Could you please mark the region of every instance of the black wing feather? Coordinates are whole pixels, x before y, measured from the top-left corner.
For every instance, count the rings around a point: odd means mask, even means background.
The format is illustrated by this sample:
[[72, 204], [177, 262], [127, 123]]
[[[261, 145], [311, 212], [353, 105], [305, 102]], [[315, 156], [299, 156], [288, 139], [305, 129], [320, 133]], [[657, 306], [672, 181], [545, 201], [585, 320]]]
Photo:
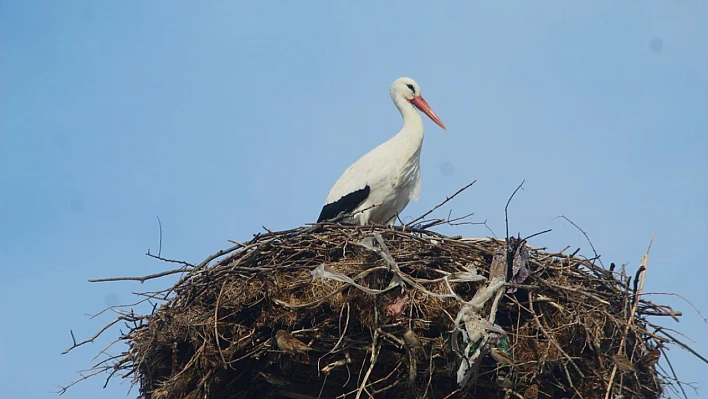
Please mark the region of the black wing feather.
[[322, 221], [332, 219], [342, 214], [346, 214], [351, 212], [358, 206], [368, 198], [370, 192], [370, 188], [368, 185], [363, 188], [350, 193], [342, 197], [338, 200], [329, 204], [326, 204], [322, 209], [317, 221], [318, 223]]

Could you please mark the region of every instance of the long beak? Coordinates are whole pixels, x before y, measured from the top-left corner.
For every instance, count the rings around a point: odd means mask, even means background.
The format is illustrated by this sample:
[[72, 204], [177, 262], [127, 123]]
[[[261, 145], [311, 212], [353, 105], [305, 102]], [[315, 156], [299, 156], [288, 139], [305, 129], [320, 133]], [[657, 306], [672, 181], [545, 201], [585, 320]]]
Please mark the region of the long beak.
[[446, 130], [446, 126], [427, 103], [422, 96], [418, 96], [413, 98], [414, 99], [409, 100], [412, 104], [425, 114], [434, 122], [439, 126], [445, 130]]

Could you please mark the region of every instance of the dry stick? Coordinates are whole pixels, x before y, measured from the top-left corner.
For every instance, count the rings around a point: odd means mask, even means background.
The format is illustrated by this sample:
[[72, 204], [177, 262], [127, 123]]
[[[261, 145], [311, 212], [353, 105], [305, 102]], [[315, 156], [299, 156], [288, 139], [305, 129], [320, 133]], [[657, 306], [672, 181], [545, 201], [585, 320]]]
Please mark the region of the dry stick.
[[81, 382], [97, 375], [107, 370], [103, 368], [95, 370], [94, 370], [89, 374], [83, 375], [82, 373], [81, 377], [73, 381], [69, 384], [65, 386], [59, 386], [59, 391], [57, 392], [59, 395], [63, 395], [68, 389], [77, 384]]
[[[644, 273], [642, 273], [640, 282], [636, 292], [636, 296], [630, 312], [628, 315], [628, 320], [625, 327], [624, 332], [618, 347], [617, 355], [621, 355], [624, 350], [624, 345], [630, 329], [634, 321], [634, 317], [639, 303], [639, 298], [643, 289], [646, 276], [646, 270], [648, 262], [648, 255], [654, 240], [655, 236], [654, 234], [650, 240], [650, 241], [647, 249], [640, 262], [640, 269], [644, 268]], [[606, 390], [604, 399], [609, 399], [612, 389], [613, 384], [617, 371], [616, 361], [613, 366], [609, 381]]]
[[[403, 363], [401, 359], [389, 374], [372, 382], [367, 386], [371, 387], [374, 394], [378, 394], [386, 391], [394, 387], [399, 384], [399, 381], [395, 381], [387, 386], [378, 389], [372, 388], [377, 384], [385, 381], [395, 374]], [[367, 390], [367, 392], [373, 399], [373, 395], [369, 394]]]
[[[529, 239], [540, 235], [545, 234], [552, 231], [552, 229], [547, 229], [530, 235], [522, 239], [523, 242], [528, 242]], [[576, 252], [579, 251], [579, 247], [578, 250], [569, 257], [573, 258]]]
[[486, 225], [487, 221], [481, 222], [464, 221], [460, 222], [460, 221], [468, 218], [475, 215], [471, 213], [459, 217], [451, 218], [450, 213], [447, 219], [434, 219], [427, 223], [423, 224], [422, 222], [418, 226], [418, 228], [423, 229], [428, 229], [437, 226], [446, 224], [451, 226], [468, 225]]
[[524, 399], [525, 398], [518, 393], [508, 388], [504, 388], [504, 391], [507, 395], [508, 398], [508, 395], [512, 395], [520, 399]]
[[[683, 316], [683, 312], [674, 310], [669, 306], [656, 304], [650, 301], [642, 299], [640, 302], [642, 306], [638, 309], [638, 313], [644, 315], [648, 315], [669, 316], [673, 318], [678, 324], [679, 320], [679, 316]], [[643, 295], [646, 296], [646, 294]]]
[[197, 269], [201, 268], [207, 265], [208, 263], [217, 258], [230, 253], [238, 249], [243, 247], [242, 245], [238, 244], [224, 250], [221, 250], [210, 256], [196, 266]]
[[71, 338], [72, 336], [73, 345], [69, 348], [61, 353], [62, 355], [66, 354], [73, 349], [88, 343], [92, 343], [105, 331], [112, 326], [121, 321], [130, 321], [128, 317], [120, 316], [115, 319], [106, 325], [94, 335], [88, 339], [78, 343], [76, 341], [72, 330], [70, 330]]
[[507, 244], [509, 240], [509, 233], [508, 212], [508, 208], [513, 198], [518, 191], [523, 188], [523, 184], [525, 183], [525, 178], [517, 187], [513, 192], [509, 198], [506, 204], [504, 209], [505, 213], [506, 236], [506, 240]]
[[707, 364], [708, 364], [708, 359], [702, 356], [697, 352], [684, 343], [678, 340], [673, 336], [667, 333], [665, 328], [658, 332], [661, 333], [673, 341], [671, 342], [678, 345], [682, 348], [693, 354], [695, 356]]
[[441, 399], [448, 399], [452, 397], [461, 391], [461, 390], [459, 387]]
[[427, 394], [428, 392], [431, 388], [433, 376], [434, 367], [433, 362], [435, 356], [433, 352], [434, 352], [434, 347], [431, 346], [430, 357], [429, 355], [428, 362], [428, 369], [429, 371], [428, 375], [429, 375], [425, 390], [424, 391], [422, 396], [425, 398], [429, 397]]
[[379, 344], [377, 339], [378, 337], [378, 331], [375, 330], [372, 341], [372, 352], [370, 358], [370, 365], [367, 371], [364, 376], [364, 377], [355, 397], [355, 399], [359, 399], [364, 389], [365, 389], [366, 383], [376, 363], [378, 355], [379, 350], [381, 345]]
[[655, 333], [664, 333], [664, 331], [670, 331], [672, 332], [680, 335], [686, 339], [694, 343], [696, 342], [687, 335], [677, 330], [676, 330], [662, 326], [659, 326], [652, 323], [648, 321], [645, 321], [647, 325], [648, 325], [655, 329]]
[[[157, 221], [158, 219], [159, 231], [159, 242], [158, 257], [161, 256], [162, 242], [163, 233], [161, 221], [159, 217], [159, 216], [156, 215]], [[149, 255], [149, 251], [148, 249], [148, 253]]]
[[162, 257], [158, 255], [152, 255], [149, 251], [145, 254], [148, 256], [155, 259], [169, 263], [175, 263], [185, 265], [183, 266], [193, 268], [196, 266], [191, 263], [184, 261], [165, 258]]
[[665, 317], [666, 316], [670, 317], [675, 320], [678, 321], [678, 317], [684, 316], [682, 311], [676, 311], [672, 310], [668, 311], [663, 311], [641, 310], [640, 313], [644, 315], [651, 316]]
[[[340, 336], [334, 346], [328, 352], [318, 358], [318, 377], [321, 370], [320, 364], [322, 359], [326, 356], [335, 352], [343, 340], [346, 335], [349, 323], [350, 313], [350, 306], [348, 302], [344, 304], [340, 310], [338, 327], [339, 327]], [[346, 306], [346, 319], [345, 324], [342, 330], [342, 318], [344, 310]]]
[[[524, 186], [525, 178], [517, 187], [513, 192], [509, 198], [506, 204], [504, 209], [505, 217], [505, 230], [506, 228], [505, 246], [504, 244], [506, 259], [506, 266], [505, 281], [511, 281], [513, 277], [513, 260], [516, 253], [519, 249], [523, 242], [519, 243], [517, 247], [513, 247], [510, 240], [509, 235], [508, 208], [511, 202], [515, 195]], [[514, 250], [510, 253], [510, 248]]]
[[227, 369], [227, 363], [225, 359], [224, 355], [220, 347], [219, 335], [218, 328], [218, 320], [219, 322], [218, 314], [220, 301], [224, 288], [226, 284], [227, 280], [225, 280], [222, 284], [221, 288], [217, 297], [214, 313], [215, 313], [214, 318], [214, 330], [216, 341], [216, 345], [223, 363], [224, 369]]
[[[646, 293], [642, 296], [655, 295], [660, 295], [677, 296], [692, 307], [694, 311], [698, 314], [705, 323], [708, 324], [708, 318], [706, 318], [694, 304], [685, 297], [679, 294], [675, 293], [656, 292], [652, 292], [650, 293]], [[677, 314], [681, 314], [681, 312], [676, 311]]]
[[93, 283], [100, 282], [128, 281], [138, 281], [141, 283], [151, 279], [163, 277], [168, 275], [186, 272], [188, 271], [184, 268], [177, 269], [171, 270], [140, 277], [131, 276], [129, 277], [118, 277], [95, 279], [90, 279], [87, 281]]
[[95, 314], [85, 314], [85, 315], [90, 317], [90, 319], [93, 319], [108, 311], [113, 309], [132, 308], [143, 303], [144, 302], [150, 302], [150, 298], [145, 298], [141, 300], [133, 303], [121, 305], [113, 305], [106, 308], [102, 310]]
[[459, 194], [467, 189], [477, 182], [475, 180], [460, 189], [451, 196], [446, 198], [445, 200], [437, 205], [433, 208], [417, 218], [407, 224], [406, 226], [410, 226], [419, 221], [422, 220], [436, 210], [441, 207], [454, 198]]
[[[529, 311], [532, 315], [536, 323], [540, 330], [543, 334], [556, 348], [566, 358], [579, 374], [581, 378], [585, 378], [584, 374], [569, 355], [564, 351], [560, 345], [547, 331], [541, 322], [533, 307], [532, 291], [528, 293], [529, 305]], [[571, 387], [575, 388], [574, 384], [568, 371], [566, 366], [564, 368], [565, 374]]]
[[671, 362], [666, 354], [665, 350], [663, 348], [659, 348], [670, 369], [674, 379], [677, 383], [684, 396], [685, 399], [687, 399], [687, 395], [680, 380], [679, 380]]
[[[307, 303], [298, 305], [294, 305], [276, 298], [271, 298], [272, 301], [277, 304], [286, 307], [290, 309], [295, 309], [308, 308], [318, 306], [329, 298], [345, 290], [352, 285], [349, 283], [343, 283], [343, 285], [339, 288], [320, 298]], [[375, 271], [387, 270], [387, 266], [380, 266], [367, 269], [359, 274], [353, 278], [354, 281], [358, 280], [371, 273]]]
[[[235, 251], [242, 247], [244, 251], [251, 247], [263, 244], [273, 240], [274, 238], [264, 242], [258, 243], [257, 240], [262, 236], [256, 235], [249, 245], [245, 246], [239, 243], [225, 250], [221, 250], [211, 255], [195, 267], [195, 269], [203, 269], [208, 263], [217, 258]], [[162, 300], [166, 300], [171, 293], [185, 281], [185, 277], [188, 278], [195, 276], [193, 271], [186, 276], [183, 276], [180, 280], [169, 289], [164, 291], [164, 294]], [[106, 281], [111, 281], [109, 280], [103, 280]]]
[[[390, 378], [399, 369], [402, 364], [400, 360], [389, 374], [377, 380], [367, 384], [367, 387], [371, 387]], [[387, 386], [380, 389], [373, 389], [374, 394], [380, 393], [392, 388], [399, 383], [395, 380], [393, 383]], [[336, 397], [336, 399], [342, 398], [343, 399], [347, 398], [350, 395], [359, 390], [359, 387], [351, 391], [343, 393]], [[372, 394], [367, 391], [365, 386], [364, 390], [370, 398], [375, 398]]]
[[599, 260], [601, 265], [604, 267], [604, 265], [601, 260], [597, 252], [588, 235], [585, 231], [572, 221], [564, 215], [561, 215], [551, 219], [549, 222], [552, 222], [553, 220], [561, 218], [565, 220], [571, 224], [579, 231], [584, 235], [594, 253], [595, 257], [595, 259]]
[[[607, 306], [611, 305], [609, 302], [591, 293], [584, 290], [566, 286], [555, 284], [553, 284], [554, 287], [562, 289], [562, 290], [574, 292], [588, 297], [593, 299], [598, 302]], [[545, 286], [551, 287], [551, 284], [546, 283], [542, 281], [542, 284], [547, 285]]]
[[[121, 336], [110, 343], [103, 349], [94, 356], [94, 357], [90, 360], [93, 361], [97, 360], [99, 356], [104, 355], [110, 356], [107, 352], [113, 345], [123, 340]], [[116, 355], [118, 356], [113, 356], [114, 359], [123, 355]], [[104, 359], [103, 362], [107, 362], [110, 358], [109, 356], [109, 359]]]
[[[331, 349], [329, 353], [333, 353], [338, 347], [341, 343], [343, 339], [346, 335], [350, 319], [350, 305], [347, 301], [340, 311], [339, 324], [340, 336], [335, 346]], [[344, 311], [345, 305], [347, 310], [346, 315], [346, 319], [345, 324], [342, 330], [341, 323], [342, 315]]]

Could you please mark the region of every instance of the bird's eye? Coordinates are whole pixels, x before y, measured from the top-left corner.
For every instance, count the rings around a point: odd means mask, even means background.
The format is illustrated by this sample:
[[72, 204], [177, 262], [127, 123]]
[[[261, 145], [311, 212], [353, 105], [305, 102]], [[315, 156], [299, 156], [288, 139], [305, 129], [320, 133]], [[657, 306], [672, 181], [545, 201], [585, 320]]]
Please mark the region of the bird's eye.
[[414, 86], [412, 84], [408, 84], [406, 85], [413, 93], [414, 94], [416, 93], [415, 90]]

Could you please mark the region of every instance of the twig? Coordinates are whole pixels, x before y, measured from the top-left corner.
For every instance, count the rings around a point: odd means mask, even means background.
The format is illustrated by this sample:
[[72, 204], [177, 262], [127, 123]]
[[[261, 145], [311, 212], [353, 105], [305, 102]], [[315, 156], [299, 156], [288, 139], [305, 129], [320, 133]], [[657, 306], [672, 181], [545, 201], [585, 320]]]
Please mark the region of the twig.
[[518, 191], [523, 188], [523, 184], [525, 183], [525, 178], [517, 187], [513, 192], [509, 198], [506, 204], [504, 209], [505, 213], [506, 236], [506, 240], [508, 244], [509, 237], [509, 233], [508, 212], [508, 208], [513, 198]]
[[[564, 290], [578, 293], [586, 296], [593, 299], [598, 302], [603, 304], [607, 306], [611, 306], [609, 302], [591, 293], [584, 290], [567, 286], [557, 284], [553, 284], [553, 287]], [[540, 283], [546, 286], [551, 287], [551, 285], [544, 281], [540, 279]]]
[[[339, 335], [340, 335], [337, 341], [333, 347], [328, 352], [318, 358], [318, 376], [321, 369], [320, 365], [322, 359], [326, 356], [335, 352], [339, 346], [346, 335], [349, 323], [350, 311], [350, 307], [349, 303], [345, 303], [340, 310], [339, 319], [338, 318]], [[346, 306], [346, 319], [345, 324], [342, 330], [342, 318], [344, 310]]]
[[[681, 295], [676, 293], [655, 292], [651, 292], [649, 293], [644, 293], [643, 296], [645, 297], [651, 295], [661, 295], [674, 296], [678, 297], [688, 304], [688, 305], [692, 307], [693, 309], [700, 317], [704, 322], [704, 323], [708, 324], [708, 320], [700, 311], [694, 304], [685, 297]], [[676, 312], [679, 314], [682, 312]]]
[[362, 381], [355, 397], [355, 399], [359, 399], [362, 393], [366, 386], [367, 381], [371, 374], [376, 363], [381, 345], [378, 341], [378, 331], [374, 331], [371, 348], [372, 352], [370, 358], [370, 365]]
[[453, 218], [451, 219], [449, 215], [447, 219], [434, 219], [426, 223], [421, 222], [417, 226], [418, 229], [426, 230], [433, 227], [446, 224], [450, 226], [471, 225], [482, 225], [486, 226], [487, 220], [480, 222], [465, 221], [459, 222], [475, 214], [471, 213], [460, 217]]
[[77, 379], [65, 386], [59, 386], [59, 391], [55, 392], [62, 396], [68, 389], [77, 384], [92, 377], [104, 372], [108, 370], [110, 366], [105, 366], [105, 367], [93, 370], [89, 370], [92, 372], [89, 374], [80, 374], [80, 378]]
[[407, 224], [407, 226], [413, 225], [417, 222], [423, 219], [432, 213], [436, 210], [443, 206], [454, 198], [459, 194], [467, 189], [477, 182], [475, 180], [460, 189], [452, 195], [448, 197], [442, 202], [437, 205], [433, 208], [417, 218]]
[[[529, 239], [540, 235], [545, 234], [552, 231], [552, 229], [547, 229], [533, 234], [526, 237], [522, 239], [523, 242], [527, 242]], [[574, 255], [574, 254], [570, 256], [573, 257]], [[507, 230], [508, 232], [508, 229]]]
[[110, 310], [124, 308], [134, 307], [141, 304], [146, 301], [149, 302], [151, 298], [145, 298], [136, 302], [128, 304], [118, 305], [113, 305], [106, 308], [94, 314], [84, 314], [88, 316], [91, 320], [106, 312]]
[[[581, 378], [585, 378], [585, 375], [575, 363], [573, 359], [567, 354], [556, 340], [550, 335], [541, 322], [533, 307], [533, 294], [530, 290], [528, 294], [529, 304], [529, 311], [533, 317], [536, 323], [540, 330], [543, 334], [569, 362], [574, 368]], [[566, 377], [571, 387], [574, 387], [573, 381], [566, 368], [565, 369]]]
[[159, 229], [159, 242], [158, 257], [161, 256], [162, 241], [163, 233], [161, 221], [159, 217], [159, 216], [156, 215], [157, 221], [158, 219]]
[[217, 258], [230, 253], [238, 249], [243, 247], [243, 245], [242, 244], [238, 244], [224, 250], [221, 250], [215, 253], [208, 257], [203, 261], [195, 267], [198, 269], [202, 268], [207, 265], [213, 260]]
[[674, 320], [678, 320], [678, 317], [683, 316], [683, 312], [671, 310], [672, 311], [662, 311], [643, 310], [639, 312], [644, 315], [651, 316], [663, 317], [666, 316], [673, 318]]
[[227, 281], [226, 279], [222, 284], [221, 288], [217, 297], [216, 304], [214, 308], [214, 330], [216, 342], [216, 346], [220, 355], [224, 369], [228, 368], [227, 367], [227, 363], [224, 356], [220, 343], [220, 335], [218, 329], [218, 323], [219, 319], [218, 314], [220, 308], [219, 306], [222, 294]]
[[646, 270], [644, 266], [640, 266], [635, 274], [633, 289], [632, 294], [632, 303], [638, 305], [639, 301], [638, 288], [638, 283], [639, 281], [644, 282], [644, 276], [643, 276]]
[[689, 346], [678, 340], [673, 336], [669, 334], [664, 329], [660, 331], [659, 332], [672, 340], [672, 343], [677, 344], [677, 345], [691, 353], [705, 363], [708, 364], [708, 359], [697, 352], [691, 348]]
[[[628, 319], [624, 331], [623, 335], [618, 346], [618, 350], [616, 355], [622, 355], [626, 338], [633, 323], [639, 302], [639, 297], [643, 289], [646, 276], [646, 273], [641, 273], [641, 280], [637, 288], [631, 310], [628, 315]], [[605, 399], [609, 399], [612, 389], [618, 366], [617, 366], [616, 361], [613, 366], [607, 386], [605, 395]], [[648, 260], [648, 255], [654, 240], [655, 236], [653, 235], [650, 241], [647, 249], [640, 262], [640, 269], [647, 270]]]
[[687, 395], [680, 380], [679, 380], [671, 362], [670, 362], [669, 358], [666, 354], [665, 350], [661, 347], [660, 350], [670, 369], [674, 379], [679, 387], [685, 399], [688, 399]]
[[184, 267], [177, 269], [171, 270], [140, 277], [116, 277], [96, 279], [90, 279], [87, 281], [93, 283], [100, 282], [104, 282], [127, 281], [139, 281], [141, 284], [148, 280], [162, 277], [174, 274], [187, 272]]
[[120, 316], [115, 319], [106, 325], [90, 338], [85, 340], [78, 343], [76, 341], [74, 334], [71, 329], [70, 332], [72, 339], [73, 345], [69, 348], [61, 353], [63, 355], [78, 347], [88, 343], [92, 343], [104, 332], [109, 328], [121, 321], [130, 321], [129, 317]]
[[189, 267], [193, 268], [196, 267], [192, 264], [188, 262], [184, 261], [165, 258], [162, 257], [158, 255], [154, 255], [152, 254], [148, 251], [146, 255], [155, 259], [169, 263], [174, 263], [184, 265], [185, 267]]
[[599, 260], [601, 265], [604, 267], [604, 265], [598, 254], [587, 233], [575, 223], [565, 216], [564, 215], [560, 215], [551, 219], [549, 222], [551, 222], [557, 219], [561, 218], [565, 220], [571, 224], [579, 231], [584, 235], [592, 250], [595, 256], [596, 257], [594, 258]]

